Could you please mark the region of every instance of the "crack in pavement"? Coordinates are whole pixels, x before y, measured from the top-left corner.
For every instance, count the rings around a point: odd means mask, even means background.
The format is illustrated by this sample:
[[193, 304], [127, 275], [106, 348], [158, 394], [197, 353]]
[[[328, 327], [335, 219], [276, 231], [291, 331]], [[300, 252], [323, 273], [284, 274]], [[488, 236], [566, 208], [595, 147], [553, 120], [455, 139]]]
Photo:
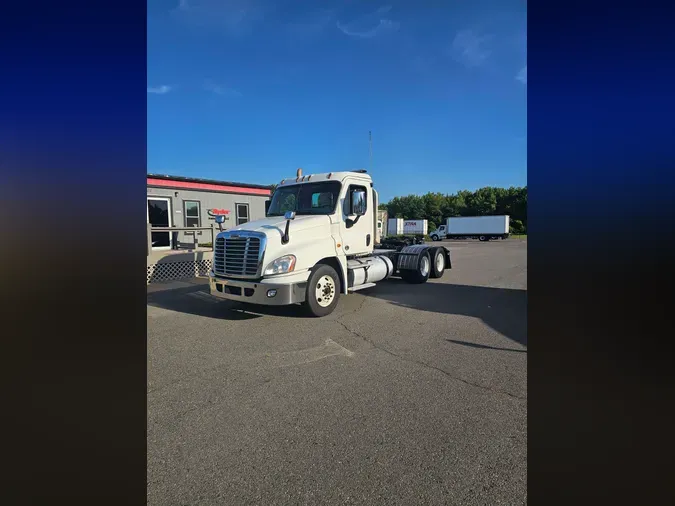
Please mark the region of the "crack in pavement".
[[447, 377], [473, 387], [486, 391], [494, 393], [502, 394], [517, 400], [526, 401], [528, 397], [523, 397], [501, 390], [468, 381], [462, 378], [453, 375], [445, 370], [421, 361], [398, 354], [380, 345], [378, 345], [366, 336], [354, 330], [340, 320], [345, 317], [356, 313], [361, 310], [367, 299], [365, 296], [364, 299], [357, 309], [348, 313], [342, 315], [333, 321], [337, 323], [350, 333], [358, 337], [376, 349], [386, 353], [400, 360], [411, 363], [440, 372]]
[[[186, 383], [197, 378], [205, 379], [212, 373], [224, 368], [233, 368], [232, 364], [228, 362], [229, 363], [220, 363], [201, 369], [195, 371], [173, 381], [167, 383], [150, 386], [149, 384], [146, 391], [148, 395], [166, 390], [180, 384]], [[256, 365], [260, 364], [266, 357], [262, 355], [256, 355], [251, 360], [240, 362], [240, 367], [244, 366], [241, 364], [248, 364], [252, 363]], [[337, 318], [357, 312], [361, 310], [365, 304], [367, 298], [363, 296], [363, 299], [357, 308], [354, 310], [337, 317]], [[345, 349], [346, 352], [353, 353], [349, 350]], [[335, 319], [327, 319], [330, 321], [335, 321]], [[337, 342], [336, 344], [342, 348]]]

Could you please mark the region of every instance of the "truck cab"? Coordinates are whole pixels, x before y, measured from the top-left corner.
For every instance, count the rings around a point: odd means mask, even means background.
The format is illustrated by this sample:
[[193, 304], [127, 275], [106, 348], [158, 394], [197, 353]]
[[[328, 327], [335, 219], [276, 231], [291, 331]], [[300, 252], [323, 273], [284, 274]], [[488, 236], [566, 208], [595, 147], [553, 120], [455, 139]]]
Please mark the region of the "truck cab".
[[432, 240], [437, 241], [443, 239], [447, 234], [447, 227], [444, 223], [443, 225], [441, 225], [435, 230], [430, 233], [430, 238], [431, 236]]
[[387, 278], [396, 271], [389, 251], [373, 254], [378, 229], [377, 218], [378, 196], [370, 176], [365, 170], [303, 175], [299, 169], [296, 176], [282, 180], [273, 194], [264, 219], [246, 223], [218, 234], [215, 241], [213, 267], [209, 275], [211, 293], [218, 297], [256, 304], [281, 305], [304, 303], [313, 316], [322, 316], [333, 311], [340, 295], [362, 288], [373, 286], [375, 282]]

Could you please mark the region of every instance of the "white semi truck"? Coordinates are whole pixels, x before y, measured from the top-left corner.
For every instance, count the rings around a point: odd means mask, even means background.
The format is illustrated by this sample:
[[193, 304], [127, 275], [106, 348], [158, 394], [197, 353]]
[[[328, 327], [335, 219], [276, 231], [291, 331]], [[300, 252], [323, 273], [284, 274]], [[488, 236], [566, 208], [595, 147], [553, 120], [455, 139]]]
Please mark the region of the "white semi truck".
[[447, 238], [457, 238], [461, 239], [470, 238], [476, 238], [482, 241], [486, 241], [499, 238], [504, 239], [508, 238], [510, 228], [508, 215], [500, 215], [498, 216], [454, 217], [446, 218], [446, 223], [430, 233], [430, 237], [435, 241]]
[[296, 177], [282, 180], [267, 205], [266, 218], [246, 223], [218, 234], [215, 239], [213, 268], [209, 274], [210, 293], [217, 297], [247, 303], [266, 305], [303, 304], [310, 315], [323, 316], [330, 314], [337, 305], [340, 295], [372, 287], [391, 276], [397, 276], [410, 283], [424, 283], [430, 278], [440, 278], [451, 266], [450, 251], [444, 246], [383, 239], [376, 249], [378, 196], [370, 176], [364, 170], [303, 175], [299, 169]]

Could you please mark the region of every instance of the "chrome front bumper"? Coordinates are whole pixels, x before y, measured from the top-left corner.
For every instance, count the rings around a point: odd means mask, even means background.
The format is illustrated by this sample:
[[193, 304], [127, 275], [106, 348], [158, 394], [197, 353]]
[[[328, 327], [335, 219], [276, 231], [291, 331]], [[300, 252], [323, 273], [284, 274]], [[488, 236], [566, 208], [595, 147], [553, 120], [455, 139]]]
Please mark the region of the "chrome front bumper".
[[273, 283], [263, 280], [260, 282], [249, 282], [241, 280], [227, 279], [215, 276], [214, 272], [209, 272], [209, 285], [211, 295], [224, 299], [263, 305], [286, 305], [305, 302], [305, 295], [306, 283], [291, 283], [285, 284]]

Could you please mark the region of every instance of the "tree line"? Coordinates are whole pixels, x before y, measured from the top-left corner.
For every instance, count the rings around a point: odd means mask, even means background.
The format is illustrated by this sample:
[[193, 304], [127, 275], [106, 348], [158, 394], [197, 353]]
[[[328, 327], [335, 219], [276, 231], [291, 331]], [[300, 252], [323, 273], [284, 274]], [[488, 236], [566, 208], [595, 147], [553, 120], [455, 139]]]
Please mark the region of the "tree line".
[[465, 216], [510, 215], [511, 234], [527, 234], [527, 186], [507, 188], [486, 187], [473, 191], [462, 190], [454, 194], [446, 194], [430, 192], [424, 195], [411, 195], [400, 197], [395, 197], [387, 203], [379, 204], [379, 210], [386, 210], [389, 218], [418, 219], [428, 219], [428, 230], [432, 231], [445, 221], [447, 217]]

